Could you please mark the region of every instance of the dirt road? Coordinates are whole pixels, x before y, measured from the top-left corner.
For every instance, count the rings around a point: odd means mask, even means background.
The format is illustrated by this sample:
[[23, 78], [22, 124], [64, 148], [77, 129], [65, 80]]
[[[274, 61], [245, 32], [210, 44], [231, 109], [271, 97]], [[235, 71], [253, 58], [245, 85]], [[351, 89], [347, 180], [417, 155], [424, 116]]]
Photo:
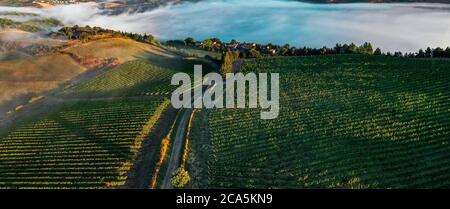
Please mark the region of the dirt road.
[[[189, 124], [189, 119], [193, 113], [193, 109], [189, 108], [190, 109], [186, 109], [181, 118], [175, 133], [176, 133], [168, 166], [164, 179], [161, 186], [162, 189], [173, 189], [173, 184], [172, 186], [171, 180], [173, 173], [179, 168], [181, 159], [179, 158], [182, 154], [183, 149], [182, 148], [183, 143], [185, 140], [186, 135]], [[218, 72], [220, 67], [216, 64], [208, 60], [208, 63]], [[205, 91], [210, 91], [214, 86], [209, 85]], [[199, 100], [204, 98], [198, 98]], [[240, 63], [239, 68], [240, 70]]]
[[192, 113], [192, 109], [185, 109], [185, 111], [182, 116], [179, 123], [175, 133], [176, 133], [171, 154], [170, 156], [170, 160], [168, 166], [164, 179], [161, 186], [162, 189], [173, 189], [173, 186], [171, 182], [172, 174], [179, 168], [180, 162], [180, 157], [182, 154], [182, 146], [186, 135], [189, 119]]

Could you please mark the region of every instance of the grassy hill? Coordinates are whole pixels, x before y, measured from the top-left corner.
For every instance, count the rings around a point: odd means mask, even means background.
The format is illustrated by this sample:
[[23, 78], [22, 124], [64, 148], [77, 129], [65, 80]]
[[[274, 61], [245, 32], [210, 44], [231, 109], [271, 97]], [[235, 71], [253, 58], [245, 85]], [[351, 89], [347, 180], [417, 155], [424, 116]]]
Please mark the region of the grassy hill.
[[38, 57], [25, 57], [27, 58], [20, 57], [16, 59], [11, 59], [4, 61], [0, 61], [0, 87], [2, 90], [0, 93], [0, 101], [7, 101], [30, 93], [37, 94], [37, 93], [52, 89], [58, 86], [58, 84], [76, 76], [86, 71], [88, 69], [78, 63], [69, 56], [64, 54], [52, 54]]
[[[13, 47], [10, 54], [7, 52], [0, 61], [0, 86], [2, 90], [0, 93], [0, 110], [2, 104], [24, 96], [29, 99], [33, 96], [55, 88], [59, 85], [91, 70], [110, 67], [136, 59], [152, 58], [156, 59], [163, 58], [173, 58], [174, 54], [160, 47], [152, 45], [141, 43], [125, 38], [111, 38], [94, 40], [86, 43], [75, 41], [70, 42], [26, 36], [27, 33], [16, 30], [12, 32], [0, 33], [0, 37], [15, 37], [6, 44], [12, 45], [15, 44], [24, 46]], [[28, 54], [28, 49], [32, 46], [39, 46], [44, 49], [51, 48], [48, 52], [45, 49], [43, 55], [36, 56], [32, 54]], [[9, 110], [15, 107], [8, 105]], [[23, 38], [17, 38], [23, 36]]]
[[[134, 178], [138, 176], [144, 176], [139, 182], [147, 182], [146, 178], [151, 178], [152, 167], [159, 159], [159, 152], [162, 141], [174, 122], [176, 111], [170, 107], [169, 93], [176, 87], [170, 85], [172, 74], [179, 72], [192, 73], [194, 64], [204, 64], [205, 72], [211, 69], [205, 61], [183, 57], [163, 47], [137, 42], [127, 38], [102, 38], [86, 42], [74, 41], [52, 53], [39, 56], [19, 56], [0, 61], [0, 75], [4, 80], [0, 81], [1, 89], [9, 90], [6, 96], [11, 96], [14, 91], [20, 94], [16, 88], [24, 89], [39, 95], [68, 79], [72, 82], [80, 77], [86, 78], [65, 87], [34, 103], [27, 103], [6, 118], [7, 123], [0, 125], [0, 188], [96, 188], [127, 187], [138, 184]], [[105, 66], [101, 63], [112, 60], [115, 65]], [[42, 89], [37, 89], [34, 82], [42, 82]], [[13, 86], [8, 82], [17, 79], [17, 85]], [[137, 172], [142, 169], [149, 171], [143, 174]], [[102, 70], [92, 70], [101, 66]], [[142, 149], [148, 149], [143, 155]], [[139, 187], [148, 187], [148, 183]]]
[[[205, 187], [234, 188], [450, 188], [450, 117], [449, 60], [430, 60], [354, 55], [325, 56], [257, 59], [244, 61], [242, 72], [265, 72], [280, 73], [280, 116], [273, 120], [260, 120], [260, 109], [222, 109], [212, 110], [205, 116], [206, 112], [200, 113], [199, 118], [208, 118], [206, 124], [199, 120], [195, 121], [190, 141], [192, 160], [191, 165], [197, 170], [203, 170], [200, 180]], [[195, 175], [193, 185], [198, 183]]]
[[112, 57], [118, 59], [120, 63], [122, 63], [133, 60], [141, 58], [159, 57], [164, 58], [174, 58], [175, 56], [173, 53], [165, 49], [151, 45], [134, 41], [130, 39], [124, 38], [109, 38], [105, 39], [101, 39], [85, 43], [78, 43], [64, 49], [62, 52], [70, 54], [81, 59], [86, 58], [103, 59]]

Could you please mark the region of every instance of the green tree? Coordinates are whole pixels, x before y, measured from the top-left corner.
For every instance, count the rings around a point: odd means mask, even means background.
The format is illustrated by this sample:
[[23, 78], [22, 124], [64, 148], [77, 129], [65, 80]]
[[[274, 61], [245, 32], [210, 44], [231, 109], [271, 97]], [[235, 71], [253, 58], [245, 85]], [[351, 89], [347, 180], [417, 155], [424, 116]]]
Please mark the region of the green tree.
[[212, 38], [211, 40], [214, 42], [219, 43], [219, 44], [222, 43], [220, 39], [218, 38]]
[[351, 53], [358, 53], [358, 47], [353, 43], [351, 43], [348, 47], [348, 52]]
[[205, 50], [209, 50], [211, 51], [213, 49], [214, 45], [214, 41], [211, 40], [211, 39], [207, 39], [203, 41], [202, 44], [202, 48], [207, 49]]
[[443, 48], [437, 47], [438, 48], [434, 49], [433, 53], [434, 57], [444, 57], [445, 55], [445, 50]]
[[179, 167], [172, 177], [171, 181], [172, 185], [176, 188], [183, 188], [187, 185], [190, 180], [190, 176], [188, 172], [189, 171], [186, 171], [184, 167]]
[[378, 48], [374, 51], [373, 55], [378, 55], [376, 56], [382, 55], [382, 52], [380, 48]]
[[191, 37], [189, 37], [184, 40], [186, 44], [186, 45], [193, 46], [195, 43], [195, 39]]
[[424, 49], [420, 49], [416, 56], [416, 57], [421, 58], [425, 58], [426, 56], [424, 51], [422, 50]]
[[281, 49], [281, 52], [280, 52], [282, 56], [284, 56], [288, 55], [290, 49], [290, 45], [289, 44], [285, 44]]
[[249, 51], [249, 58], [260, 58], [262, 57], [261, 53], [257, 50], [253, 48]]
[[450, 47], [447, 47], [445, 51], [445, 57], [450, 58]]
[[323, 55], [327, 54], [327, 49], [325, 46], [320, 49], [320, 54]]
[[434, 57], [433, 56], [433, 53], [431, 48], [429, 47], [428, 47], [425, 52], [425, 57], [430, 58]]
[[371, 43], [366, 42], [358, 48], [357, 53], [364, 54], [369, 54], [369, 55], [373, 54], [373, 48], [371, 44]]
[[80, 36], [80, 40], [83, 42], [89, 41], [88, 40], [89, 36], [88, 35], [86, 32], [82, 32]]
[[69, 39], [73, 39], [73, 35], [72, 31], [67, 31], [66, 33], [66, 37]]
[[239, 58], [239, 51], [232, 51], [228, 50], [223, 56], [222, 61], [223, 59], [223, 63], [221, 67], [220, 71], [223, 77], [225, 77], [227, 73], [233, 73], [233, 68], [234, 62], [238, 60]]

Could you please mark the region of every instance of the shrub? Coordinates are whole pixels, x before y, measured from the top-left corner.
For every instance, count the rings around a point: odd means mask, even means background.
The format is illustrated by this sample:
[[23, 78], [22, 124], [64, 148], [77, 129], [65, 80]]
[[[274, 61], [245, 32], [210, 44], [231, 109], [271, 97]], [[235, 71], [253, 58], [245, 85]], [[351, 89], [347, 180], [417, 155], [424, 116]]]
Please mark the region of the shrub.
[[181, 167], [177, 169], [177, 170], [174, 174], [171, 180], [172, 185], [176, 188], [184, 188], [190, 180], [190, 177], [188, 171], [186, 171], [184, 167]]

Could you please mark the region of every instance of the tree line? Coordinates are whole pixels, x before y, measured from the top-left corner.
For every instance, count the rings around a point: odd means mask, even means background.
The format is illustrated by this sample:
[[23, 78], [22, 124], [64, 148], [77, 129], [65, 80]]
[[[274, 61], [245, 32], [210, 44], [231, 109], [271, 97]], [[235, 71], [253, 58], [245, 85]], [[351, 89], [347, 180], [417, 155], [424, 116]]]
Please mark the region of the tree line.
[[359, 47], [353, 43], [351, 44], [343, 44], [345, 45], [338, 44], [334, 47], [330, 48], [326, 47], [318, 48], [305, 47], [301, 48], [292, 47], [288, 44], [282, 45], [270, 44], [240, 43], [234, 39], [230, 43], [226, 43], [217, 38], [206, 39], [200, 42], [196, 41], [192, 38], [188, 38], [184, 40], [170, 40], [165, 42], [166, 45], [173, 46], [180, 46], [195, 47], [209, 51], [226, 53], [228, 51], [238, 51], [241, 58], [258, 58], [264, 56], [295, 56], [318, 55], [333, 54], [344, 53], [348, 54], [352, 53], [357, 54], [372, 54], [381, 55], [381, 51], [378, 47], [375, 51], [370, 43], [365, 43]]
[[55, 38], [60, 38], [72, 40], [79, 40], [84, 42], [99, 36], [103, 36], [106, 35], [114, 37], [127, 37], [136, 41], [145, 43], [154, 44], [160, 44], [152, 35], [148, 34], [142, 34], [126, 32], [119, 31], [115, 31], [110, 29], [105, 29], [100, 27], [80, 26], [76, 25], [72, 27], [64, 27], [57, 31], [50, 34], [50, 37]]
[[291, 46], [288, 44], [283, 45], [267, 44], [240, 43], [233, 39], [230, 43], [226, 43], [217, 38], [206, 39], [200, 42], [196, 41], [192, 38], [188, 38], [184, 40], [171, 40], [166, 42], [167, 45], [174, 46], [181, 46], [194, 47], [209, 51], [220, 52], [225, 55], [227, 51], [239, 51], [239, 58], [259, 58], [265, 56], [302, 56], [319, 55], [342, 54], [358, 54], [375, 55], [379, 56], [381, 55], [399, 57], [422, 58], [450, 58], [450, 47], [444, 48], [439, 47], [435, 48], [420, 49], [418, 52], [411, 53], [393, 52], [388, 52], [384, 53], [380, 48], [374, 48], [371, 43], [367, 42], [359, 46], [353, 43], [349, 44], [337, 44], [333, 47], [325, 47], [320, 48], [306, 47], [301, 47], [299, 48]]
[[397, 52], [391, 53], [389, 52], [385, 55], [390, 56], [398, 57], [417, 58], [450, 58], [450, 47], [446, 47], [445, 49], [440, 47], [434, 48], [429, 47], [425, 50], [421, 49], [417, 52], [413, 53], [407, 53]]

